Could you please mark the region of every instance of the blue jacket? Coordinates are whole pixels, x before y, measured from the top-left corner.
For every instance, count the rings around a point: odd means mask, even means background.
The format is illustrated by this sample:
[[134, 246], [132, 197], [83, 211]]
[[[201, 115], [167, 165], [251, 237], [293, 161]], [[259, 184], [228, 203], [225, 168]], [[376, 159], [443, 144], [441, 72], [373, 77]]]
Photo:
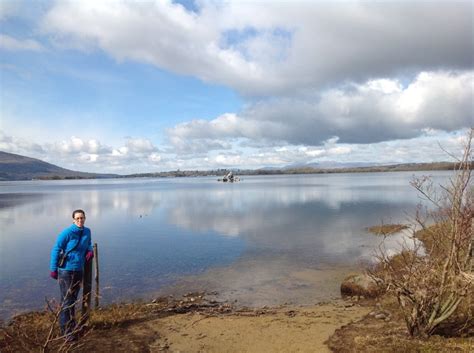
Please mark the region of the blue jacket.
[[58, 271], [58, 265], [59, 257], [61, 250], [67, 252], [74, 248], [68, 255], [65, 264], [61, 269], [73, 271], [83, 271], [87, 251], [92, 250], [91, 239], [91, 233], [90, 229], [86, 227], [80, 228], [73, 223], [71, 226], [63, 230], [59, 235], [55, 244], [52, 249], [51, 253], [50, 270], [53, 271]]

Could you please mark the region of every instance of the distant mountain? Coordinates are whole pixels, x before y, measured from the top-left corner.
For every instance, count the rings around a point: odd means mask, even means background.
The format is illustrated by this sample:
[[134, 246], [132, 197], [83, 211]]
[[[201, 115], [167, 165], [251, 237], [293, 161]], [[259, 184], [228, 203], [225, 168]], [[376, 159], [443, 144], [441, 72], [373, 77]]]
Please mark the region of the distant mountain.
[[82, 179], [101, 178], [116, 177], [119, 175], [111, 174], [106, 174], [88, 173], [69, 170], [57, 166], [40, 160], [19, 155], [0, 151], [0, 180], [21, 180], [44, 179]]
[[327, 162], [309, 163], [300, 163], [288, 165], [281, 169], [295, 169], [302, 168], [325, 169], [351, 168], [374, 167], [378, 167], [384, 164], [379, 163], [357, 162], [348, 162], [344, 163], [333, 161], [325, 161]]

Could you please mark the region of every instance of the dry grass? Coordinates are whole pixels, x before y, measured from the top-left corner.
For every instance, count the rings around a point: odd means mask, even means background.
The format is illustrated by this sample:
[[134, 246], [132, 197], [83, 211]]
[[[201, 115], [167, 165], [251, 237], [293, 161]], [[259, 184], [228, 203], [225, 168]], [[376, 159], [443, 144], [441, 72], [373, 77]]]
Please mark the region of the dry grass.
[[194, 312], [231, 312], [230, 306], [208, 301], [204, 298], [204, 293], [190, 293], [182, 298], [176, 299], [165, 297], [157, 299], [152, 302], [141, 302], [118, 304], [111, 305], [107, 307], [92, 311], [88, 325], [81, 333], [79, 341], [72, 344], [65, 344], [64, 339], [60, 337], [59, 330], [54, 313], [48, 311], [27, 313], [14, 317], [8, 325], [0, 328], [0, 352], [5, 353], [30, 352], [40, 352], [48, 336], [50, 328], [54, 328], [51, 341], [46, 350], [52, 352], [89, 352], [93, 351], [108, 352], [143, 352], [148, 351], [148, 345], [151, 341], [156, 340], [157, 333], [151, 331], [138, 334], [132, 329], [136, 324], [150, 320], [179, 313]]
[[[137, 322], [157, 317], [157, 313], [170, 314], [163, 310], [167, 305], [167, 301], [162, 305], [155, 303], [148, 305], [144, 303], [118, 304], [112, 305], [106, 308], [93, 311], [86, 329], [81, 333], [82, 337], [87, 334], [87, 339], [82, 338], [78, 343], [64, 345], [64, 339], [60, 338], [59, 329], [53, 313], [46, 311], [23, 314], [14, 317], [8, 325], [0, 328], [0, 351], [6, 353], [15, 352], [39, 352], [47, 339], [49, 331], [53, 324], [54, 329], [51, 342], [46, 351], [56, 352], [67, 351], [95, 351], [94, 347], [98, 342], [105, 343], [101, 340], [106, 337], [122, 338], [126, 341], [131, 339], [130, 335], [123, 329]], [[100, 350], [106, 352], [114, 352], [113, 344], [109, 349]], [[141, 337], [141, 341], [146, 342], [145, 337]]]
[[[446, 336], [466, 335], [467, 334], [474, 335], [474, 294], [474, 285], [472, 282], [469, 289], [467, 287], [467, 294], [450, 317], [437, 328], [436, 334]], [[405, 250], [400, 253], [393, 256], [373, 266], [368, 272], [375, 278], [383, 278], [386, 268], [389, 267], [392, 276], [399, 278], [409, 278], [415, 270], [418, 263], [425, 264], [426, 258], [420, 256], [411, 251]], [[415, 233], [416, 238], [420, 240], [430, 256], [443, 259], [449, 246], [449, 242], [444, 238], [438, 236], [445, 231], [446, 224], [436, 224]], [[441, 271], [439, 266], [429, 268], [433, 271]], [[388, 289], [389, 293], [391, 288], [389, 284]], [[413, 266], [407, 266], [408, 263]], [[393, 290], [392, 293], [397, 293]], [[427, 274], [421, 274], [422, 276]]]
[[[459, 167], [445, 185], [436, 186], [430, 177], [415, 178], [411, 184], [427, 204], [420, 204], [412, 222], [423, 230], [417, 237], [423, 239], [424, 247], [412, 237], [412, 248], [404, 245], [399, 260], [401, 266], [395, 266], [388, 251], [382, 245], [377, 257], [382, 265], [379, 280], [386, 284], [387, 289], [396, 295], [410, 335], [414, 337], [426, 337], [438, 333], [444, 323], [452, 320], [472, 294], [474, 283], [474, 277], [470, 271], [472, 267], [472, 246], [474, 242], [473, 224], [474, 208], [474, 197], [470, 170], [472, 155], [471, 144], [474, 130], [471, 130], [467, 137]], [[458, 323], [460, 327], [453, 327], [453, 333], [462, 331], [472, 319], [469, 312], [462, 312], [467, 316]]]
[[441, 237], [437, 234], [443, 234], [447, 233], [448, 224], [437, 224], [418, 231], [414, 234], [416, 238], [420, 240], [423, 244], [428, 253], [438, 257], [448, 253], [449, 249], [449, 239], [446, 237]]
[[366, 228], [367, 231], [374, 234], [379, 235], [390, 235], [401, 231], [409, 228], [409, 226], [404, 224], [382, 224], [384, 225], [379, 225]]
[[472, 353], [474, 350], [474, 333], [467, 334], [463, 337], [445, 337], [437, 335], [432, 336], [426, 339], [419, 339], [408, 336], [405, 323], [403, 318], [399, 311], [396, 299], [392, 296], [386, 296], [378, 301], [383, 309], [391, 313], [391, 320], [387, 322], [368, 315], [361, 320], [342, 327], [333, 334], [328, 341], [328, 345], [334, 352], [343, 353], [367, 352], [382, 353], [440, 352], [461, 352]]

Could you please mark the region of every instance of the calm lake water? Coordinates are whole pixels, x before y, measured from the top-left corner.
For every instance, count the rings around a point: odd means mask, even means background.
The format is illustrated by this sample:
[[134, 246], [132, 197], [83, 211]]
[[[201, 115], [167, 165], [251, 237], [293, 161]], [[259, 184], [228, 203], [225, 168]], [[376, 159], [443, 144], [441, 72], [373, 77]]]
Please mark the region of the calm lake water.
[[[414, 172], [392, 173], [270, 176], [243, 177], [241, 183], [218, 183], [215, 178], [128, 179], [61, 181], [0, 182], [0, 318], [6, 319], [16, 312], [44, 307], [45, 297], [58, 298], [59, 290], [56, 282], [49, 278], [49, 260], [50, 250], [59, 232], [71, 223], [71, 210], [83, 208], [87, 215], [86, 225], [92, 229], [93, 241], [99, 244], [102, 303], [201, 289], [216, 290], [224, 299], [235, 299], [245, 305], [265, 305], [285, 302], [306, 303], [327, 299], [338, 295], [339, 280], [359, 263], [370, 258], [381, 239], [366, 233], [366, 227], [382, 223], [405, 223], [421, 199], [409, 184]], [[450, 172], [422, 172], [415, 175], [432, 175], [435, 183], [444, 183]]]

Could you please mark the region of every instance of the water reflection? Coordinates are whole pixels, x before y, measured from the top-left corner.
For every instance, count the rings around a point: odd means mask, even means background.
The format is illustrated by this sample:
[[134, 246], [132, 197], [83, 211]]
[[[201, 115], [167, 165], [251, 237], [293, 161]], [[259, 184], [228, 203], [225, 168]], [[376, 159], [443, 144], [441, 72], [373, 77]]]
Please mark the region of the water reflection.
[[[414, 209], [419, 200], [409, 185], [412, 173], [389, 173], [385, 174], [353, 174], [302, 176], [248, 177], [238, 184], [217, 183], [214, 178], [28, 182], [0, 182], [0, 224], [2, 231], [0, 238], [0, 317], [8, 316], [15, 310], [41, 307], [44, 296], [57, 296], [56, 283], [48, 278], [48, 266], [50, 249], [59, 231], [69, 224], [71, 210], [85, 208], [88, 218], [87, 223], [92, 229], [93, 240], [98, 242], [101, 250], [102, 285], [105, 302], [127, 298], [144, 296], [171, 288], [201, 286], [223, 291], [230, 297], [240, 292], [242, 298], [253, 298], [259, 302], [276, 300], [269, 294], [277, 290], [289, 297], [307, 297], [311, 291], [316, 299], [324, 293], [319, 281], [340, 266], [346, 268], [371, 255], [380, 239], [366, 234], [365, 227], [384, 222], [406, 222], [406, 213]], [[437, 183], [444, 180], [448, 174], [439, 172], [435, 175]], [[318, 274], [318, 279], [309, 280], [308, 273]]]

